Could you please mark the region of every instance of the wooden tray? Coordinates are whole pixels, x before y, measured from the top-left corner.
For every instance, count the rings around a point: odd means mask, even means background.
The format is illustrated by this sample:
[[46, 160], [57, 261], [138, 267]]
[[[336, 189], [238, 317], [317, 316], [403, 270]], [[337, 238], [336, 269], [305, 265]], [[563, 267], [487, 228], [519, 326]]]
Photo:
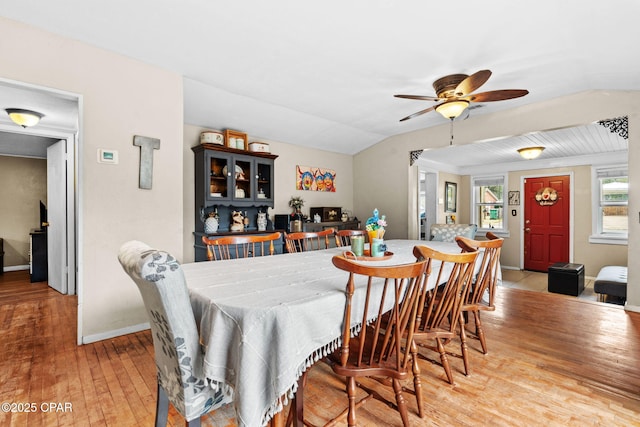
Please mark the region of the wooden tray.
[[390, 259], [394, 255], [393, 252], [385, 251], [384, 255], [379, 257], [370, 257], [370, 250], [363, 250], [363, 256], [356, 256], [350, 251], [345, 251], [343, 254], [344, 257], [348, 259], [355, 259], [359, 261], [380, 261]]

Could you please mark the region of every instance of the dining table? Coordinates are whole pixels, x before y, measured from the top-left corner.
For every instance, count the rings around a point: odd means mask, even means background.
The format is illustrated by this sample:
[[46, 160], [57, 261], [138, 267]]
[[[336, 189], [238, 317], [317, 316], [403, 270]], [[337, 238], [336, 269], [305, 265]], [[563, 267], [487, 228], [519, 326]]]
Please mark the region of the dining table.
[[[344, 313], [345, 293], [348, 273], [333, 267], [332, 258], [348, 251], [350, 247], [337, 247], [322, 250], [267, 256], [216, 261], [188, 263], [182, 265], [204, 354], [204, 373], [214, 387], [222, 387], [232, 395], [238, 425], [254, 427], [268, 424], [275, 415], [280, 413], [297, 391], [299, 377], [313, 364], [339, 347]], [[379, 259], [369, 258], [359, 261], [368, 265], [396, 265], [414, 262], [413, 248], [417, 245], [425, 245], [444, 253], [459, 253], [461, 248], [454, 242], [445, 242], [397, 239], [385, 241], [387, 247], [385, 255]], [[428, 287], [435, 288], [435, 283], [429, 282]]]

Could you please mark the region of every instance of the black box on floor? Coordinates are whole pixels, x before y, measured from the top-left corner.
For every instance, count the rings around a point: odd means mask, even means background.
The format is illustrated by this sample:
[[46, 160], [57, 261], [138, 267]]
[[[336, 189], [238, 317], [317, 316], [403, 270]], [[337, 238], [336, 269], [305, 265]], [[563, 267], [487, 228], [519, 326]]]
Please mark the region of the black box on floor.
[[580, 264], [566, 263], [556, 263], [548, 268], [548, 291], [550, 292], [568, 295], [577, 296], [584, 290], [584, 265]]

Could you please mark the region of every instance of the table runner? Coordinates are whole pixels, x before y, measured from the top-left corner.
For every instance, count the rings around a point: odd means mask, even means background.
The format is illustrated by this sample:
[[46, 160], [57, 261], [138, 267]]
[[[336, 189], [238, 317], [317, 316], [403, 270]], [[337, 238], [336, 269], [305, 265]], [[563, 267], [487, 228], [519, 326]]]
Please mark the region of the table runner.
[[[205, 349], [204, 373], [215, 385], [232, 389], [238, 425], [249, 426], [265, 425], [275, 413], [279, 412], [296, 390], [298, 377], [312, 364], [338, 347], [344, 311], [345, 288], [349, 274], [334, 267], [330, 259], [349, 248], [334, 248], [318, 251], [222, 261], [191, 263], [182, 265], [190, 294], [196, 322], [199, 326], [201, 341]], [[394, 257], [383, 261], [364, 261], [369, 265], [394, 265], [414, 262], [413, 247], [418, 243], [443, 252], [460, 253], [456, 243], [401, 240], [391, 240], [386, 242]]]

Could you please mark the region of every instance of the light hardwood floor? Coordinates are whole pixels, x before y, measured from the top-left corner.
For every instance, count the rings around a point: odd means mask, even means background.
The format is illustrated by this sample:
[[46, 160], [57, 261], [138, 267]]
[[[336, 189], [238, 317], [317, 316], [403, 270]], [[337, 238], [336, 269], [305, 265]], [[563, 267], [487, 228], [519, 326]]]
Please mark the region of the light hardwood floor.
[[[490, 354], [481, 355], [478, 340], [470, 340], [472, 375], [463, 376], [461, 359], [452, 357], [455, 385], [448, 385], [440, 365], [421, 360], [426, 417], [418, 419], [414, 396], [406, 393], [412, 425], [421, 426], [621, 426], [640, 425], [640, 314], [626, 312], [617, 306], [561, 295], [531, 291], [506, 286], [499, 288], [496, 312], [483, 314]], [[147, 331], [81, 346], [76, 346], [76, 296], [60, 296], [43, 283], [29, 285], [26, 272], [9, 272], [0, 276], [0, 330], [2, 338], [2, 355], [0, 359], [0, 402], [33, 405], [34, 412], [0, 412], [0, 426], [152, 426], [155, 407], [155, 368], [151, 336]], [[306, 417], [315, 424], [331, 418], [346, 405], [343, 383], [320, 362], [311, 369], [305, 395]], [[368, 426], [401, 426], [398, 414], [373, 399], [358, 410], [359, 425]], [[203, 426], [235, 426], [232, 410], [226, 409], [203, 419]], [[171, 408], [169, 426], [184, 425], [182, 419]], [[393, 395], [375, 381], [366, 382], [391, 399]], [[457, 342], [453, 341], [447, 350], [458, 352]], [[61, 404], [58, 412], [52, 411], [50, 402]]]
[[[506, 269], [502, 271], [502, 287], [528, 290], [547, 293], [548, 283], [548, 274], [546, 273], [520, 270], [508, 270]], [[594, 285], [593, 278], [585, 277], [585, 289], [577, 298], [592, 301], [598, 301], [598, 295], [594, 291]]]

